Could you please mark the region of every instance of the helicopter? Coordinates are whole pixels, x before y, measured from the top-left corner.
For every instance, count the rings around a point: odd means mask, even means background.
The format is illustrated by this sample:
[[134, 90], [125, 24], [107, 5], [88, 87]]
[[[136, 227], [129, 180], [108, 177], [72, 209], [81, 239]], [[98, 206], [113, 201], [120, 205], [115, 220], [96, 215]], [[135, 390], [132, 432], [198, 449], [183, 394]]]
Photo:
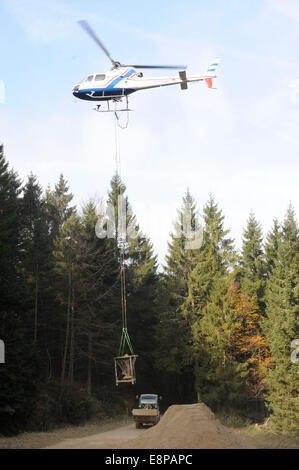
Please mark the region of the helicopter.
[[[131, 111], [128, 107], [128, 96], [136, 91], [172, 85], [180, 85], [182, 90], [188, 89], [188, 82], [204, 81], [208, 88], [213, 88], [213, 79], [216, 78], [216, 72], [220, 62], [218, 58], [213, 60], [205, 73], [198, 75], [193, 75], [187, 76], [186, 71], [187, 65], [132, 65], [124, 64], [113, 59], [108, 51], [90, 26], [86, 20], [79, 20], [79, 24], [104, 52], [111, 62], [112, 66], [110, 70], [103, 73], [91, 73], [78, 84], [72, 88], [72, 93], [76, 98], [89, 101], [100, 102], [106, 101], [108, 107], [107, 111], [103, 111], [99, 109], [101, 105], [97, 105], [95, 110], [105, 112], [110, 112], [109, 101], [118, 102], [126, 98], [127, 107], [117, 111]], [[179, 70], [178, 76], [145, 78], [143, 72], [139, 72], [138, 69], [174, 69]]]

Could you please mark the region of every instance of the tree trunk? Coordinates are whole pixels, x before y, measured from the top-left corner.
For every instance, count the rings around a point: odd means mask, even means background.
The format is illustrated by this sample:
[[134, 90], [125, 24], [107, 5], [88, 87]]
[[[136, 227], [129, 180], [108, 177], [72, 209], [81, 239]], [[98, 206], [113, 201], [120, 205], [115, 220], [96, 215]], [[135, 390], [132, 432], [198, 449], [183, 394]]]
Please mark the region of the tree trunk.
[[38, 316], [38, 288], [39, 288], [38, 284], [38, 280], [39, 272], [38, 263], [36, 263], [35, 278], [35, 300], [34, 319], [34, 342], [38, 341], [37, 340], [37, 334]]
[[70, 320], [70, 353], [69, 374], [69, 378], [70, 384], [73, 384], [74, 380], [74, 295], [75, 297], [74, 288], [74, 282], [72, 286], [71, 306], [70, 315], [71, 315]]
[[194, 371], [195, 381], [195, 389], [197, 396], [197, 402], [200, 403], [201, 401], [200, 396], [200, 392], [198, 388], [197, 379], [196, 379], [198, 371], [198, 358], [196, 354], [195, 359]]
[[87, 391], [88, 395], [91, 395], [91, 381], [92, 369], [91, 365], [92, 353], [92, 338], [90, 332], [88, 335], [88, 363], [87, 386]]
[[71, 303], [72, 279], [72, 265], [69, 272], [68, 287], [68, 295], [67, 314], [66, 325], [65, 342], [63, 356], [61, 375], [61, 395], [64, 382], [65, 376], [66, 366], [67, 360], [67, 356], [69, 340], [70, 321]]

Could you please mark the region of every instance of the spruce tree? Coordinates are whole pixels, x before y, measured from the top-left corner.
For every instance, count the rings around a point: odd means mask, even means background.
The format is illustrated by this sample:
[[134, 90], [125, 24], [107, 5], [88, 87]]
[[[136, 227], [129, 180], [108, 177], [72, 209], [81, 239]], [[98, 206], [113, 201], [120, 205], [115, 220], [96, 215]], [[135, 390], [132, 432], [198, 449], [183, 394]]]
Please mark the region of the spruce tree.
[[278, 244], [277, 257], [274, 261], [274, 265], [267, 284], [266, 301], [266, 315], [263, 325], [263, 330], [268, 342], [272, 360], [267, 371], [267, 384], [268, 388], [267, 397], [268, 407], [272, 413], [271, 419], [276, 430], [287, 432], [297, 432], [299, 423], [298, 418], [299, 414], [298, 397], [298, 364], [291, 361], [291, 342], [299, 336], [298, 326], [299, 276], [299, 233], [294, 211], [290, 205], [287, 212], [282, 228], [281, 237]]
[[53, 254], [57, 248], [56, 239], [61, 237], [61, 231], [64, 224], [73, 214], [76, 216], [76, 208], [70, 205], [74, 196], [69, 192], [69, 188], [66, 181], [61, 174], [58, 183], [52, 189], [48, 186], [42, 199], [43, 212], [47, 227], [50, 248], [48, 258], [44, 261], [45, 279], [48, 281], [42, 293], [41, 302], [41, 308], [43, 309], [44, 323], [44, 342], [48, 357], [50, 370], [48, 375], [59, 376], [61, 373], [61, 366], [63, 345], [65, 342], [65, 324], [62, 320], [65, 314], [65, 310], [61, 301], [61, 293], [64, 292], [63, 296], [67, 296], [68, 286], [67, 276], [57, 276], [57, 259]]
[[221, 406], [225, 400], [230, 405], [237, 400], [241, 385], [241, 367], [226, 360], [225, 349], [233, 329], [233, 315], [231, 311], [228, 293], [230, 278], [233, 274], [233, 270], [236, 260], [236, 256], [233, 246], [233, 242], [228, 236], [229, 230], [224, 230], [224, 216], [211, 196], [204, 208], [204, 223], [203, 244], [197, 259], [196, 265], [189, 277], [188, 284], [188, 296], [182, 307], [183, 313], [190, 323], [192, 334], [192, 341], [190, 352], [193, 359], [195, 378], [195, 386], [198, 396], [211, 406], [215, 408]]
[[86, 379], [88, 395], [92, 393], [93, 388], [109, 384], [114, 380], [113, 358], [115, 354], [115, 346], [118, 340], [119, 330], [119, 293], [118, 288], [119, 274], [118, 263], [114, 256], [114, 250], [108, 238], [97, 238], [95, 231], [98, 216], [94, 202], [90, 200], [83, 207], [81, 219], [81, 233], [79, 241], [80, 246], [79, 265], [79, 274], [75, 290], [76, 302], [75, 322], [76, 348], [75, 354], [78, 372]]
[[274, 219], [273, 226], [272, 230], [268, 233], [265, 244], [265, 251], [266, 271], [266, 275], [267, 279], [272, 272], [275, 265], [275, 261], [277, 258], [278, 248], [281, 236], [281, 232], [279, 223], [277, 219]]
[[30, 175], [26, 184], [23, 190], [23, 196], [21, 202], [21, 209], [20, 213], [21, 223], [21, 239], [20, 246], [24, 280], [23, 280], [26, 291], [23, 301], [23, 305], [28, 307], [32, 312], [33, 339], [37, 341], [38, 331], [38, 324], [43, 322], [43, 318], [39, 318], [40, 314], [42, 296], [47, 284], [47, 268], [48, 260], [51, 255], [52, 248], [49, 237], [45, 208], [42, 198], [42, 189], [38, 183], [37, 179], [34, 175]]
[[75, 305], [75, 288], [79, 270], [80, 245], [78, 239], [81, 229], [80, 220], [76, 213], [72, 212], [71, 216], [64, 222], [54, 243], [55, 248], [54, 253], [56, 260], [55, 271], [57, 276], [56, 289], [56, 296], [60, 305], [61, 316], [60, 321], [61, 325], [61, 329], [64, 333], [64, 340], [61, 367], [61, 397], [64, 386], [67, 368], [69, 361], [69, 352], [72, 334], [73, 320]]
[[20, 238], [20, 200], [21, 184], [16, 173], [8, 169], [8, 163], [5, 158], [3, 150], [3, 146], [0, 146], [0, 309], [6, 310], [17, 309], [18, 311], [21, 293], [18, 269], [20, 257], [20, 248], [19, 244]]
[[[108, 195], [108, 201], [114, 217], [114, 232], [112, 240], [115, 255], [118, 260], [120, 269], [122, 256], [124, 260], [126, 287], [126, 295], [127, 301], [126, 306], [128, 327], [128, 331], [131, 341], [133, 352], [139, 356], [136, 366], [136, 372], [138, 376], [138, 383], [146, 385], [152, 383], [154, 379], [153, 367], [154, 331], [157, 316], [156, 307], [154, 303], [158, 281], [157, 272], [157, 258], [154, 254], [151, 242], [141, 231], [126, 195], [126, 188], [118, 174], [111, 179], [111, 188]], [[121, 319], [121, 286], [119, 285], [120, 315]]]
[[172, 400], [181, 402], [194, 399], [193, 379], [193, 370], [189, 355], [188, 344], [190, 343], [191, 333], [188, 323], [182, 314], [181, 307], [186, 298], [188, 291], [188, 278], [196, 263], [196, 259], [202, 243], [202, 230], [195, 202], [188, 189], [182, 199], [182, 206], [177, 212], [177, 217], [174, 223], [174, 229], [170, 236], [166, 258], [165, 273], [160, 278], [158, 299], [159, 309], [159, 321], [156, 328], [157, 344], [155, 355], [157, 368], [163, 371], [165, 392]]
[[166, 256], [166, 262], [165, 271], [169, 281], [172, 285], [170, 289], [172, 294], [172, 303], [177, 307], [183, 303], [187, 293], [187, 285], [188, 277], [194, 266], [197, 254], [202, 242], [202, 227], [200, 226], [199, 217], [194, 200], [188, 189], [183, 198], [181, 210], [178, 210], [177, 219], [174, 224], [174, 231], [170, 235], [170, 241], [168, 244], [168, 252]]
[[68, 219], [75, 210], [75, 206], [70, 206], [73, 196], [69, 191], [67, 183], [62, 174], [61, 174], [58, 182], [55, 186], [53, 191], [50, 187], [47, 188], [44, 199], [47, 212], [47, 216], [49, 221], [49, 227], [51, 235], [53, 242], [64, 222]]
[[0, 145], [0, 338], [5, 342], [5, 364], [1, 364], [0, 371], [0, 433], [18, 432], [20, 430], [25, 429], [33, 411], [39, 387], [42, 369], [40, 353], [33, 343], [32, 322], [24, 300], [25, 289], [23, 283], [22, 248], [22, 236], [21, 199], [20, 195], [21, 185], [16, 173], [10, 170], [3, 153], [3, 147]]
[[241, 259], [241, 264], [240, 279], [242, 292], [256, 299], [261, 310], [264, 311], [265, 268], [265, 262], [262, 241], [263, 241], [262, 232], [259, 222], [256, 219], [253, 213], [251, 212], [245, 229], [243, 233], [243, 239]]

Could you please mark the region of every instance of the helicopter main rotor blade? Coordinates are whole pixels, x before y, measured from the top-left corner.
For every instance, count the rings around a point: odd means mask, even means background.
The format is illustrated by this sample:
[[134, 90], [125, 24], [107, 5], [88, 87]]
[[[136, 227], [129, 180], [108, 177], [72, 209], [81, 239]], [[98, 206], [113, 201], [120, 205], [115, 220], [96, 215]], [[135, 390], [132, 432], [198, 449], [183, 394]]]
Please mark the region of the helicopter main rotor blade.
[[121, 64], [122, 67], [132, 67], [138, 69], [136, 68], [151, 69], [176, 69], [183, 70], [187, 69], [187, 66], [185, 65], [176, 65], [170, 66], [172, 65], [166, 66], [168, 65], [129, 65]]
[[92, 38], [101, 48], [110, 60], [111, 61], [114, 66], [116, 62], [111, 57], [109, 52], [104, 45], [97, 36], [90, 26], [86, 20], [81, 20], [77, 22], [80, 24], [80, 25]]
[[104, 45], [100, 40], [89, 24], [86, 20], [79, 20], [78, 22], [80, 25], [87, 33], [96, 43], [103, 51], [110, 60], [112, 62], [113, 68], [124, 67], [128, 67], [148, 69], [175, 69], [184, 70], [188, 67], [185, 65], [173, 65], [175, 66], [169, 65], [171, 66], [163, 65], [129, 65], [121, 64], [117, 61], [113, 60], [109, 52]]

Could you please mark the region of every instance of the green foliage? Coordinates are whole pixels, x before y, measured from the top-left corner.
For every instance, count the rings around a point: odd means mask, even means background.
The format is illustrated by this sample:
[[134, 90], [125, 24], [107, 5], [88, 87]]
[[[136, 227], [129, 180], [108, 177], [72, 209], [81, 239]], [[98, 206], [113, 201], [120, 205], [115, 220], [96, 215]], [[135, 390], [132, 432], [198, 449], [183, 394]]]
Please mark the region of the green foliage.
[[96, 398], [102, 406], [107, 416], [114, 417], [120, 416], [125, 414], [127, 410], [127, 403], [124, 397], [122, 396], [120, 391], [106, 386], [107, 387], [103, 386], [98, 388], [96, 392]]
[[54, 240], [63, 224], [71, 215], [75, 211], [75, 207], [69, 205], [73, 198], [72, 194], [68, 192], [69, 188], [62, 174], [61, 174], [58, 182], [55, 186], [54, 190], [52, 190], [48, 187], [45, 194], [44, 201], [46, 206], [48, 221], [49, 219], [49, 231], [53, 241]]
[[272, 272], [275, 265], [275, 262], [277, 258], [278, 248], [281, 236], [281, 231], [280, 226], [277, 220], [278, 219], [274, 219], [273, 226], [272, 230], [268, 233], [265, 244], [266, 271], [267, 279]]
[[216, 415], [217, 418], [221, 423], [230, 428], [246, 428], [252, 425], [252, 420], [247, 417], [246, 414], [246, 410], [231, 408], [224, 407], [224, 408], [217, 412]]
[[251, 213], [248, 220], [246, 228], [243, 233], [243, 238], [240, 279], [242, 292], [247, 294], [257, 300], [261, 310], [264, 311], [265, 306], [264, 301], [265, 279], [265, 274], [266, 270], [265, 261], [262, 243], [263, 239], [262, 235], [262, 231], [259, 223], [256, 219], [253, 213]]
[[34, 431], [48, 431], [53, 429], [58, 425], [62, 425], [69, 423], [76, 425], [83, 424], [92, 418], [103, 419], [109, 416], [109, 412], [105, 408], [100, 400], [96, 396], [86, 395], [86, 391], [76, 384], [66, 389], [61, 399], [59, 399], [60, 389], [60, 383], [53, 381], [45, 381], [40, 387], [34, 407], [27, 423], [27, 428]]
[[298, 320], [299, 310], [298, 306], [299, 294], [299, 232], [293, 209], [289, 207], [282, 227], [282, 231], [277, 250], [277, 256], [274, 262], [272, 271], [269, 277], [266, 296], [266, 317], [263, 324], [263, 329], [267, 338], [272, 358], [272, 362], [266, 372], [268, 390], [267, 399], [269, 408], [272, 412], [272, 421], [276, 429], [282, 431], [297, 432], [299, 423], [298, 386], [298, 364], [291, 362], [291, 341], [298, 337]]
[[246, 398], [245, 391], [244, 380], [248, 374], [246, 365], [230, 361], [228, 362], [221, 361], [214, 353], [215, 352], [202, 347], [198, 359], [195, 371], [196, 377], [196, 387], [200, 394], [200, 399], [215, 411], [227, 408], [241, 409]]
[[174, 224], [174, 230], [170, 235], [170, 240], [166, 257], [165, 275], [160, 275], [159, 289], [156, 302], [159, 315], [159, 320], [156, 327], [156, 333], [155, 365], [164, 375], [164, 394], [168, 395], [173, 401], [185, 402], [195, 398], [192, 360], [190, 356], [189, 345], [192, 340], [192, 332], [189, 324], [182, 314], [181, 307], [188, 293], [188, 278], [196, 264], [197, 257], [200, 249], [202, 232], [199, 220], [199, 215], [193, 198], [188, 189], [183, 198], [181, 208], [177, 212], [177, 218]]
[[[291, 340], [298, 338], [299, 256], [298, 228], [294, 212], [290, 206], [282, 227], [276, 219], [263, 247], [261, 227], [251, 212], [244, 234], [241, 255], [237, 255], [224, 223], [224, 216], [211, 196], [203, 209], [203, 229], [201, 233], [196, 205], [189, 191], [184, 195], [169, 242], [164, 273], [157, 273], [157, 260], [150, 240], [140, 229], [126, 193], [126, 188], [118, 175], [112, 177], [108, 200], [115, 224], [109, 238], [97, 238], [95, 231], [96, 222], [103, 222], [103, 215], [91, 199], [80, 210], [71, 205], [73, 197], [62, 174], [53, 190], [49, 186], [44, 195], [35, 175], [30, 175], [23, 188], [16, 173], [10, 170], [0, 145], [0, 338], [4, 340], [6, 348], [6, 363], [0, 366], [0, 433], [12, 433], [27, 429], [46, 430], [67, 422], [79, 424], [96, 415], [101, 418], [123, 413], [131, 407], [136, 393], [153, 392], [164, 396], [163, 404], [194, 402], [199, 397], [215, 410], [234, 410], [237, 416], [255, 416], [252, 411], [257, 402], [261, 403], [265, 395], [275, 429], [285, 432], [295, 432], [299, 416], [297, 384], [298, 365], [291, 362]], [[128, 329], [134, 350], [138, 357], [136, 364], [137, 386], [115, 387], [113, 358], [117, 354], [122, 328], [122, 318], [120, 268], [123, 258], [125, 267]], [[236, 294], [232, 303], [233, 287]]]
[[35, 345], [30, 341], [26, 341], [25, 329], [24, 325], [25, 321], [24, 317], [12, 312], [5, 312], [1, 311], [1, 316], [0, 337], [5, 340], [6, 353], [5, 364], [1, 364], [0, 373], [1, 386], [0, 389], [0, 432], [4, 434], [14, 433], [25, 428], [33, 410], [37, 399], [39, 386], [44, 377], [43, 368], [43, 359]]
[[[235, 402], [235, 395], [239, 393], [240, 380], [232, 380], [232, 376], [238, 376], [239, 367], [233, 363], [225, 363], [225, 347], [232, 331], [232, 316], [228, 293], [229, 282], [232, 274], [233, 263], [236, 257], [233, 248], [232, 240], [227, 237], [229, 231], [224, 229], [224, 216], [211, 196], [204, 208], [204, 223], [203, 245], [198, 255], [196, 266], [190, 274], [188, 281], [188, 295], [182, 307], [183, 314], [190, 323], [193, 338], [190, 347], [190, 353], [193, 358], [197, 392], [208, 402], [216, 406], [225, 399], [229, 404]], [[237, 391], [232, 391], [235, 386]], [[226, 388], [229, 392], [225, 392]]]
[[20, 237], [19, 210], [20, 212], [20, 182], [16, 173], [9, 169], [3, 151], [3, 146], [0, 146], [0, 261], [0, 310], [14, 309], [18, 307], [21, 292], [17, 289], [20, 288], [19, 279], [19, 265], [20, 249], [19, 245]]
[[[108, 202], [113, 206], [115, 225], [115, 238], [111, 240], [118, 263], [119, 269], [121, 265], [121, 257], [124, 257], [126, 288], [126, 296], [127, 326], [133, 349], [138, 356], [136, 367], [139, 382], [145, 387], [150, 386], [155, 380], [155, 375], [153, 369], [153, 351], [155, 347], [155, 333], [154, 329], [157, 319], [157, 315], [155, 302], [158, 282], [157, 269], [157, 259], [153, 252], [153, 247], [149, 240], [141, 231], [126, 195], [126, 188], [119, 176], [115, 175], [111, 181], [111, 187], [108, 197]], [[119, 280], [118, 291], [115, 295], [119, 298], [119, 319], [121, 319], [121, 287]], [[121, 337], [121, 323], [118, 336]]]
[[88, 420], [92, 417], [95, 406], [94, 401], [91, 396], [87, 396], [85, 392], [82, 392], [73, 387], [66, 390], [64, 394], [60, 403], [61, 410], [60, 415], [60, 419], [64, 422], [70, 423], [76, 425], [84, 422]]

